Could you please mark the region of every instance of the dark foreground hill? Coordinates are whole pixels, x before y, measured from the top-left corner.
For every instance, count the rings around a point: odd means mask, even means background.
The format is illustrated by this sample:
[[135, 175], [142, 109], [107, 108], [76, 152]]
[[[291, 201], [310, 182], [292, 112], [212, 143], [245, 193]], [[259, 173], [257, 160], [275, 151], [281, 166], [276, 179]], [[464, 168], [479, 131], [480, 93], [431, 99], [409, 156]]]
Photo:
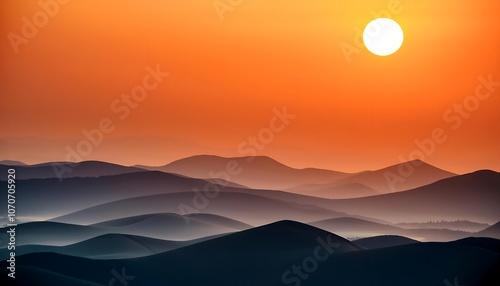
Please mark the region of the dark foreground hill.
[[378, 236], [360, 239], [353, 241], [358, 245], [363, 247], [367, 249], [374, 249], [390, 247], [419, 243], [419, 241], [408, 238], [403, 236], [393, 235], [381, 235], [383, 236]]
[[[378, 285], [388, 286], [395, 285], [422, 286], [464, 285], [468, 286], [499, 285], [500, 254], [497, 250], [500, 241], [493, 239], [476, 239], [447, 243], [419, 243], [372, 250], [362, 250], [356, 245], [338, 236], [307, 225], [289, 221], [283, 221], [244, 231], [163, 253], [142, 258], [115, 260], [93, 260], [56, 254], [29, 254], [17, 258], [17, 285], [119, 285], [118, 276], [128, 285], [154, 286], [159, 285], [185, 286], [201, 285], [206, 286], [263, 285], [312, 285], [316, 286], [347, 285], [355, 286]], [[0, 280], [4, 286], [7, 281], [5, 260], [0, 265]]]
[[[65, 246], [31, 245], [16, 246], [16, 255], [20, 256], [25, 254], [34, 253], [56, 253], [66, 255], [96, 259], [118, 259], [140, 257], [160, 253], [198, 243], [202, 241], [215, 238], [217, 236], [213, 236], [187, 241], [182, 241], [162, 240], [141, 236], [122, 234], [106, 234], [74, 244]], [[0, 250], [0, 259], [5, 260], [9, 258], [9, 252], [5, 247]]]

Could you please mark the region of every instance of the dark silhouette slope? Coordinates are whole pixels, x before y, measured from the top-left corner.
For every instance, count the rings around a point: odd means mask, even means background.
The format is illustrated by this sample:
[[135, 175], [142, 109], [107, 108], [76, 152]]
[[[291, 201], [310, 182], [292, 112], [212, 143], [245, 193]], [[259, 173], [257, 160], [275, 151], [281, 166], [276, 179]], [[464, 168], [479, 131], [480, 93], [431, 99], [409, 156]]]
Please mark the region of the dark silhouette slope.
[[[79, 279], [91, 283], [108, 285], [112, 270], [126, 274], [131, 280], [129, 285], [173, 285], [180, 286], [205, 285], [209, 286], [258, 285], [313, 285], [318, 286], [347, 285], [358, 286], [373, 285], [442, 286], [446, 280], [453, 282], [456, 277], [460, 285], [474, 286], [497, 285], [500, 281], [500, 274], [496, 271], [499, 267], [500, 257], [498, 252], [492, 251], [492, 245], [498, 245], [500, 241], [491, 239], [486, 242], [482, 240], [476, 240], [465, 243], [420, 243], [370, 250], [359, 250], [358, 246], [336, 235], [302, 224], [284, 221], [214, 239], [164, 253], [141, 258], [116, 260], [92, 260], [55, 254], [29, 254], [17, 258], [18, 267], [24, 271], [18, 282], [22, 285], [35, 285], [30, 283], [37, 282], [44, 285], [47, 280], [59, 286], [63, 278]], [[331, 241], [333, 247], [329, 254], [319, 241], [320, 238]], [[5, 262], [0, 262], [0, 279], [5, 280]], [[323, 260], [314, 262], [315, 253], [319, 253]], [[300, 272], [304, 279], [299, 279]], [[45, 271], [43, 275], [38, 271]]]
[[385, 235], [381, 236], [378, 236], [360, 239], [353, 242], [358, 245], [367, 249], [374, 249], [390, 247], [410, 244], [419, 243], [419, 241], [408, 238], [403, 236], [391, 235]]
[[[97, 259], [116, 259], [133, 258], [152, 255], [176, 249], [197, 243], [217, 237], [218, 236], [211, 236], [193, 240], [183, 241], [160, 240], [142, 236], [121, 234], [106, 234], [101, 236], [96, 237], [77, 243], [65, 246], [28, 245], [16, 247], [16, 255], [19, 256], [31, 253], [55, 253], [86, 258]], [[0, 260], [5, 260], [9, 258], [9, 252], [5, 249], [0, 249]]]

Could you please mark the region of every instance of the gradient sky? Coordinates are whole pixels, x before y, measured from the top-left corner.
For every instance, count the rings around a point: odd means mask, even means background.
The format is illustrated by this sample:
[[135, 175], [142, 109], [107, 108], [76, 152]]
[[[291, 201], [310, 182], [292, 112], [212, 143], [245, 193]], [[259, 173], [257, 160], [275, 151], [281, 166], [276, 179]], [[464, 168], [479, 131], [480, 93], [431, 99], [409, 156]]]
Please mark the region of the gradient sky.
[[[231, 156], [248, 155], [238, 151], [238, 145], [268, 126], [275, 108], [286, 109], [297, 117], [257, 154], [268, 155], [295, 168], [312, 166], [348, 171], [374, 169], [397, 163], [418, 148], [414, 141], [429, 138], [434, 129], [441, 128], [447, 138], [423, 159], [429, 163], [459, 173], [482, 169], [500, 170], [500, 86], [485, 100], [473, 100], [480, 76], [500, 82], [500, 1], [445, 1], [401, 0], [398, 7], [394, 1], [287, 1], [243, 0], [220, 18], [210, 0], [170, 1], [150, 0], [74, 0], [59, 5], [53, 16], [22, 44], [13, 47], [11, 33], [23, 37], [23, 16], [33, 23], [33, 17], [43, 11], [36, 0], [2, 0], [0, 4], [0, 112], [0, 159], [14, 159], [32, 163], [65, 159], [65, 146], [73, 147], [84, 138], [81, 131], [97, 128], [102, 118], [110, 118], [115, 128], [85, 159], [105, 160], [119, 163], [160, 165], [182, 157], [203, 153]], [[358, 33], [380, 11], [392, 8], [390, 16], [402, 26], [405, 36], [402, 48], [390, 57], [377, 57], [355, 43], [361, 39]], [[111, 108], [112, 103], [141, 83], [147, 74], [146, 67], [157, 67], [170, 75], [156, 88], [123, 120]], [[470, 112], [458, 114], [449, 110], [469, 97]], [[340, 46], [359, 49], [347, 59]]]

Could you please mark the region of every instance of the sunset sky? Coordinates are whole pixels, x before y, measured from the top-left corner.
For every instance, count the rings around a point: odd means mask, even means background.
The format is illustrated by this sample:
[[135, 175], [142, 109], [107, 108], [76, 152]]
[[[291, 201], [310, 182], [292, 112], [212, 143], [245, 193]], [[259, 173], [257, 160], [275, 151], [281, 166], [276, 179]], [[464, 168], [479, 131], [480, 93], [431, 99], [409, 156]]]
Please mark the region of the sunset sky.
[[[217, 12], [227, 1], [200, 0], [180, 1], [146, 0], [44, 0], [40, 3], [51, 3], [49, 17], [36, 0], [2, 0], [0, 7], [0, 159], [21, 160], [29, 164], [66, 159], [68, 146], [74, 149], [85, 138], [81, 131], [98, 128], [103, 119], [109, 119], [113, 127], [83, 160], [95, 159], [124, 164], [162, 165], [176, 159], [201, 153], [228, 156], [249, 156], [238, 147], [269, 126], [276, 111], [285, 109], [296, 117], [259, 150], [257, 155], [267, 155], [293, 167], [319, 167], [351, 172], [379, 168], [398, 163], [418, 147], [414, 140], [426, 141], [438, 127], [441, 140], [422, 160], [453, 172], [463, 173], [480, 169], [500, 170], [500, 4], [498, 0], [461, 1], [388, 0], [372, 1], [324, 1], [244, 0], [230, 10]], [[393, 18], [402, 26], [405, 37], [401, 50], [388, 57], [374, 56], [361, 44], [361, 32], [369, 21], [381, 16]], [[129, 94], [156, 67], [168, 75], [125, 115], [122, 93]], [[345, 46], [353, 50], [352, 54], [345, 54]], [[482, 84], [489, 79], [494, 82], [489, 85]], [[33, 24], [36, 30], [24, 27]], [[152, 77], [148, 84], [156, 83]]]

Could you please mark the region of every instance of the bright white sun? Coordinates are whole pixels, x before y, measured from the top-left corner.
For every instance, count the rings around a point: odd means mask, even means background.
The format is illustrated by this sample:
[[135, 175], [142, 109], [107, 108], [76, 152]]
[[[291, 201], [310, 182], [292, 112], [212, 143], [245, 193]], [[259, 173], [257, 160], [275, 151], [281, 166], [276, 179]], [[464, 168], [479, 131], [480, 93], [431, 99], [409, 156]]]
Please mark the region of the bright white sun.
[[363, 40], [365, 45], [369, 51], [376, 55], [381, 56], [386, 56], [390, 55], [394, 53], [401, 47], [404, 38], [403, 31], [399, 24], [393, 20], [388, 18], [377, 18], [369, 23], [365, 28], [363, 34]]

